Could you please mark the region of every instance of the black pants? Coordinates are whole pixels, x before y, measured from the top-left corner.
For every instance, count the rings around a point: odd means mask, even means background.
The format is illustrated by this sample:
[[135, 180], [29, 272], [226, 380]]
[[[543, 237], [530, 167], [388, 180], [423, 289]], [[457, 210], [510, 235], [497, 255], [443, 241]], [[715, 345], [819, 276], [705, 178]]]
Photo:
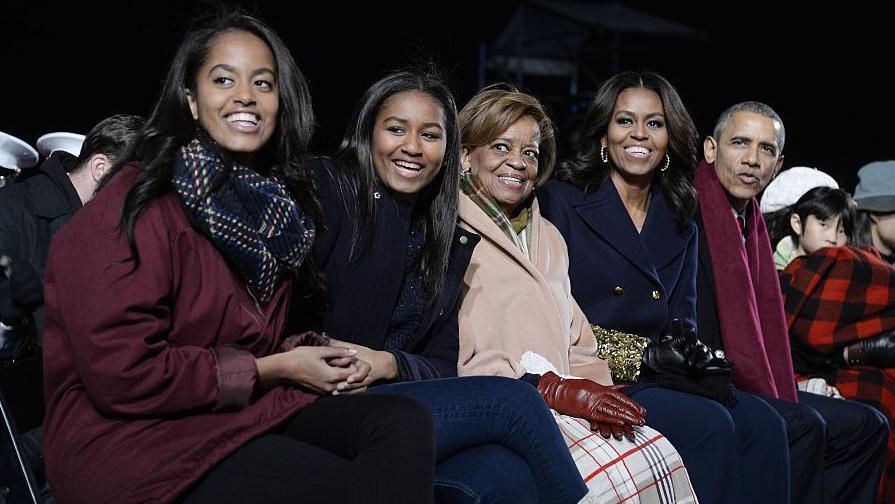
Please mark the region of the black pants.
[[266, 434], [247, 443], [220, 463], [180, 499], [181, 504], [221, 503], [346, 503], [350, 502], [391, 503], [428, 503], [433, 501], [433, 480], [435, 453], [432, 419], [425, 408], [414, 400], [402, 396], [362, 394], [360, 395], [322, 397], [300, 412], [279, 431]]
[[763, 397], [785, 419], [790, 440], [791, 492], [793, 503], [864, 503], [869, 504], [873, 502], [878, 488], [887, 439], [888, 427], [885, 417], [871, 407], [852, 401], [830, 398], [805, 392], [798, 392], [799, 404]]

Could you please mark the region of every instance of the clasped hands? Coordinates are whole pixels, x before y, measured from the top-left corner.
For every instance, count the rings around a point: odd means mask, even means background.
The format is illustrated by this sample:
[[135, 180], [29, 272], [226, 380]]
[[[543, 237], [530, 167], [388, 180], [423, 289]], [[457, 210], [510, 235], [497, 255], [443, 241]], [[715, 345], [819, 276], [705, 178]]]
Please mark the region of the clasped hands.
[[358, 393], [365, 391], [370, 384], [381, 379], [389, 379], [397, 377], [397, 366], [391, 352], [376, 351], [364, 346], [340, 341], [332, 338], [325, 338], [326, 342], [319, 346], [298, 345], [290, 350], [271, 355], [258, 360], [259, 377], [262, 384], [286, 383], [303, 387], [319, 393], [336, 395]]

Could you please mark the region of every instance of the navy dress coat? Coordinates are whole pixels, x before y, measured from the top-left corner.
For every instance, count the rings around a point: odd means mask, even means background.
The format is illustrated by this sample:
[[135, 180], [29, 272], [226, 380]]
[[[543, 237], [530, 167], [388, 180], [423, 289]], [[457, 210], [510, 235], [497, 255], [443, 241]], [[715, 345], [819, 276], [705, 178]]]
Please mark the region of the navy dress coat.
[[[641, 232], [637, 231], [613, 183], [608, 180], [587, 193], [568, 182], [553, 180], [537, 191], [542, 214], [559, 229], [568, 244], [572, 293], [591, 323], [657, 340], [673, 319], [679, 318], [696, 327], [696, 279], [698, 263], [698, 232], [693, 220], [680, 227], [658, 186], [653, 186], [650, 205]], [[656, 386], [636, 384], [627, 393], [647, 409], [647, 423], [665, 435], [679, 451], [687, 467], [698, 498], [703, 502], [788, 502], [787, 462], [780, 457], [786, 450], [786, 433], [783, 419], [762, 400], [749, 394], [735, 392], [738, 405], [732, 409], [710, 399]], [[743, 488], [754, 489], [747, 499]]]
[[[394, 198], [385, 188], [380, 188], [376, 221], [367, 252], [351, 259], [352, 237], [355, 217], [352, 203], [342, 195], [335, 179], [335, 160], [316, 157], [308, 162], [324, 212], [325, 229], [318, 234], [312, 249], [312, 258], [325, 277], [325, 292], [300, 286], [293, 299], [302, 308], [291, 311], [297, 316], [289, 325], [296, 330], [326, 330], [332, 337], [379, 350], [384, 348], [391, 318], [398, 300], [403, 280], [407, 244], [411, 223], [410, 215], [411, 205]], [[456, 376], [459, 347], [458, 325], [459, 291], [474, 248], [480, 237], [458, 227], [452, 243], [448, 271], [442, 291], [426, 308], [413, 337], [400, 349], [391, 350], [397, 361], [400, 381], [412, 381]]]
[[692, 220], [680, 229], [660, 190], [654, 187], [648, 212], [641, 233], [637, 232], [613, 184], [608, 181], [592, 192], [585, 193], [568, 182], [552, 181], [536, 192], [543, 215], [559, 229], [567, 243], [570, 259], [569, 275], [572, 283], [572, 293], [590, 322], [605, 328], [631, 333], [657, 340], [670, 321], [679, 317], [695, 327], [696, 299], [697, 231]]

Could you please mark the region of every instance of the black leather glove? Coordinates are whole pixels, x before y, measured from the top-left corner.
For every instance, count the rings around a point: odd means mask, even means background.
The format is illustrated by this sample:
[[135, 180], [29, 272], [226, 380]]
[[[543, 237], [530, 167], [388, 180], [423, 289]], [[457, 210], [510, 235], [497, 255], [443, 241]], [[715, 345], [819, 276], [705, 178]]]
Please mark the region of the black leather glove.
[[671, 327], [662, 337], [659, 343], [650, 343], [644, 352], [641, 362], [642, 370], [656, 374], [667, 373], [685, 373], [688, 366], [688, 354], [693, 341], [696, 340], [694, 331], [683, 324], [681, 320], [677, 319], [672, 322]]
[[863, 365], [881, 368], [890, 368], [895, 367], [895, 332], [890, 331], [871, 338], [865, 339], [852, 344], [847, 347], [847, 352], [848, 356], [847, 361], [847, 365]]
[[642, 360], [642, 367], [649, 372], [656, 374], [667, 373], [685, 374], [692, 377], [699, 377], [707, 375], [729, 375], [731, 371], [731, 364], [724, 357], [723, 352], [715, 352], [697, 338], [695, 328], [687, 325], [680, 319], [674, 319], [659, 343], [651, 343], [644, 353]]
[[42, 283], [36, 271], [27, 260], [2, 256], [0, 260], [0, 266], [2, 273], [7, 279], [4, 286], [0, 287], [0, 320], [10, 325], [19, 325], [28, 314], [43, 303]]
[[713, 351], [696, 337], [696, 330], [677, 318], [672, 323], [659, 342], [650, 344], [644, 353], [641, 364], [641, 371], [644, 380], [656, 383], [664, 387], [706, 397], [730, 405], [736, 403], [731, 391], [730, 381], [732, 366], [725, 358], [722, 351]]
[[691, 345], [687, 355], [687, 366], [688, 374], [695, 376], [706, 376], [729, 375], [732, 369], [732, 365], [724, 356], [723, 350], [713, 351], [697, 338]]

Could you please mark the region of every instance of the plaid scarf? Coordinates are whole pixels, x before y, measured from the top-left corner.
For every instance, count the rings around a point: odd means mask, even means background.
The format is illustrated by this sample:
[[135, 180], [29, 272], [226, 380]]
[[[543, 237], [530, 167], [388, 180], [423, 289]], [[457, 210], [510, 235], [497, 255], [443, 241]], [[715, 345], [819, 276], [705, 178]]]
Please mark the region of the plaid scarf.
[[[530, 224], [530, 208], [526, 207], [512, 222], [496, 202], [484, 188], [480, 180], [469, 172], [463, 172], [460, 177], [460, 186], [464, 193], [483, 210], [488, 217], [503, 231], [523, 254], [528, 257], [528, 249], [527, 245], [530, 241], [532, 228]], [[525, 239], [519, 236], [522, 229], [516, 230], [514, 224], [523, 226], [525, 231]]]
[[820, 352], [830, 352], [841, 349], [845, 345], [895, 329], [895, 269], [881, 258], [876, 251], [854, 247], [829, 247], [795, 259], [781, 274], [781, 284], [789, 332], [796, 345], [803, 345]]
[[175, 161], [173, 183], [192, 225], [211, 241], [240, 278], [255, 301], [262, 305], [269, 301], [281, 276], [286, 272], [295, 272], [303, 261], [315, 237], [314, 222], [303, 213], [282, 182], [275, 174], [265, 177], [227, 157], [217, 144], [210, 140], [195, 139], [180, 149], [180, 154]]

